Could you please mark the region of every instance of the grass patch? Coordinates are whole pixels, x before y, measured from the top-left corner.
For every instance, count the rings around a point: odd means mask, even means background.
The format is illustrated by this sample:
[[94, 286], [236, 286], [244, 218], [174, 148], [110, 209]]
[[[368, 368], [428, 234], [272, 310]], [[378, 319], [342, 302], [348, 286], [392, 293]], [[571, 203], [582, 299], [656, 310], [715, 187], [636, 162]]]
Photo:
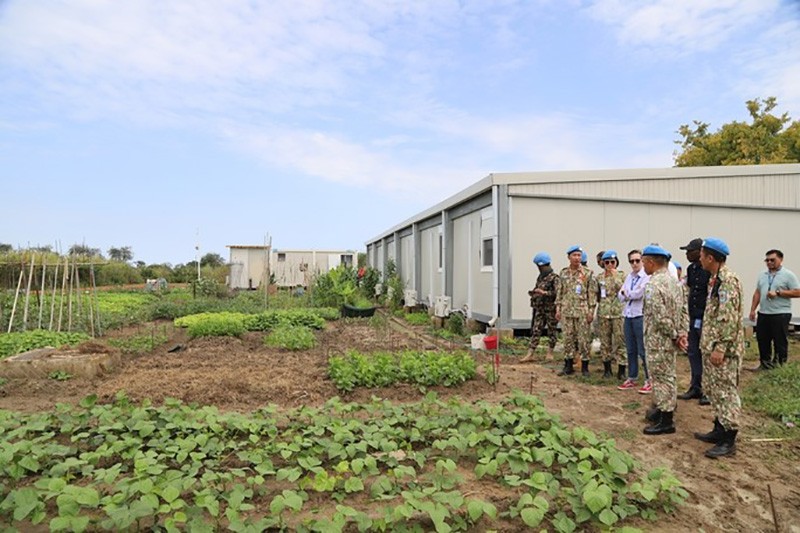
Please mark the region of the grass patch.
[[641, 407], [641, 403], [637, 401], [632, 402], [626, 403], [621, 406], [624, 410], [633, 411], [637, 410]]
[[800, 363], [792, 362], [767, 372], [760, 372], [756, 377], [745, 389], [743, 395], [744, 403], [751, 408], [787, 425], [800, 425]]
[[430, 324], [431, 319], [427, 313], [423, 312], [415, 312], [411, 313], [405, 314], [402, 318], [411, 325], [422, 326]]

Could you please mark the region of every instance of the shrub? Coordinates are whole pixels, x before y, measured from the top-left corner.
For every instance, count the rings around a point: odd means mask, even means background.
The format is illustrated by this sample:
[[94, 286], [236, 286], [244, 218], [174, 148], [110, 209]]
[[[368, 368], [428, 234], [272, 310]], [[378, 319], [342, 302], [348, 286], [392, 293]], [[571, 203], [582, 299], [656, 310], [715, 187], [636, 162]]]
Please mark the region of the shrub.
[[446, 325], [446, 329], [455, 335], [463, 336], [465, 328], [465, 320], [463, 316], [459, 313], [453, 313], [448, 317]]
[[264, 340], [265, 345], [294, 351], [310, 349], [316, 345], [316, 338], [313, 332], [310, 328], [303, 326], [287, 326], [283, 325], [275, 328]]

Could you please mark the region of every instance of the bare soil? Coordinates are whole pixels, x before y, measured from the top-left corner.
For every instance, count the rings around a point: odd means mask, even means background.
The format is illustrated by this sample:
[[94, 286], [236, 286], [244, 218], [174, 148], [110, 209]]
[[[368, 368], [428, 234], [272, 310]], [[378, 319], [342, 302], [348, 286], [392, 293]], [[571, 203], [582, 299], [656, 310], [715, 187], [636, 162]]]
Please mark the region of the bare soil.
[[[646, 467], [668, 466], [684, 484], [690, 496], [686, 504], [670, 516], [661, 517], [658, 522], [633, 524], [649, 531], [776, 531], [768, 490], [770, 486], [780, 531], [800, 531], [800, 440], [760, 441], [769, 422], [762, 416], [745, 409], [744, 423], [737, 444], [737, 455], [721, 460], [708, 460], [702, 453], [710, 446], [693, 438], [692, 432], [711, 430], [713, 415], [710, 407], [700, 407], [696, 401], [680, 401], [676, 416], [677, 434], [650, 438], [641, 433], [650, 399], [633, 391], [617, 391], [615, 381], [556, 377], [559, 362], [542, 360], [531, 364], [518, 364], [519, 355], [502, 355], [501, 380], [495, 388], [482, 376], [458, 388], [433, 387], [442, 398], [457, 396], [466, 401], [484, 399], [497, 402], [515, 390], [536, 394], [568, 425], [581, 425], [611, 437]], [[0, 408], [29, 412], [49, 410], [58, 403], [75, 403], [88, 394], [97, 394], [102, 401], [111, 401], [120, 390], [136, 401], [148, 398], [157, 404], [169, 397], [200, 404], [213, 404], [222, 410], [250, 411], [271, 403], [286, 408], [304, 405], [317, 406], [339, 393], [326, 376], [327, 357], [351, 349], [362, 351], [457, 347], [450, 343], [426, 337], [420, 330], [391, 325], [377, 329], [362, 320], [332, 322], [318, 336], [319, 344], [315, 349], [303, 352], [282, 351], [263, 346], [261, 334], [250, 333], [242, 338], [217, 338], [187, 339], [183, 330], [174, 329], [168, 342], [147, 355], [124, 358], [122, 365], [110, 373], [90, 379], [78, 378], [60, 382], [44, 378], [11, 379], [0, 390]], [[402, 385], [384, 389], [358, 390], [342, 399], [359, 402], [377, 396], [399, 402], [416, 401], [424, 394], [417, 387]], [[682, 391], [688, 383], [689, 373], [687, 358], [679, 358], [679, 387]], [[480, 373], [494, 353], [479, 352]], [[742, 380], [752, 379], [752, 374], [743, 371]]]

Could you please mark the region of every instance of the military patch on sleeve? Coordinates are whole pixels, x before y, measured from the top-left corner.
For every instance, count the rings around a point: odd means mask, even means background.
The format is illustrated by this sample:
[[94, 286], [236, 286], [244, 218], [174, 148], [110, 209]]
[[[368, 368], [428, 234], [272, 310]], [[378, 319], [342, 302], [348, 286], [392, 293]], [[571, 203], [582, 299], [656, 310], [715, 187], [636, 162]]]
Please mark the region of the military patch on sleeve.
[[726, 290], [720, 290], [719, 293], [719, 298], [720, 304], [724, 304], [727, 303], [729, 298], [728, 293]]
[[644, 296], [646, 301], [651, 299], [652, 290], [650, 285], [649, 285], [645, 287]]

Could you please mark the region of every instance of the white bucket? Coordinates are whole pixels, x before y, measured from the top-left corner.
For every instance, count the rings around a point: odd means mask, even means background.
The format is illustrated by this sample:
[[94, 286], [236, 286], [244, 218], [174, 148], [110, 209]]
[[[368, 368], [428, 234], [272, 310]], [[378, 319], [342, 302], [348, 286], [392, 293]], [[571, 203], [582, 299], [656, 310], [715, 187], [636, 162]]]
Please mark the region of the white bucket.
[[470, 337], [471, 341], [471, 348], [474, 350], [485, 349], [484, 340], [485, 334], [477, 334]]

